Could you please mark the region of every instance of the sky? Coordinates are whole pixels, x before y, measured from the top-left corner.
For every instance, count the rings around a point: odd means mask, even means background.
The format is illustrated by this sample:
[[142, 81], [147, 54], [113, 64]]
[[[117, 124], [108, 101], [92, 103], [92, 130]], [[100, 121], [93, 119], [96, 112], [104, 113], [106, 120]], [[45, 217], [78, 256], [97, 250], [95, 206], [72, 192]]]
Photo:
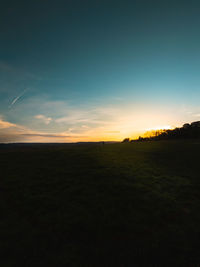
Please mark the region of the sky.
[[152, 129], [176, 127], [188, 122], [200, 120], [200, 2], [192, 0], [171, 1], [137, 0], [128, 1], [96, 0], [53, 0], [7, 1], [2, 0], [0, 14], [0, 142], [68, 142], [91, 141], [112, 141], [121, 140], [127, 137], [135, 138]]

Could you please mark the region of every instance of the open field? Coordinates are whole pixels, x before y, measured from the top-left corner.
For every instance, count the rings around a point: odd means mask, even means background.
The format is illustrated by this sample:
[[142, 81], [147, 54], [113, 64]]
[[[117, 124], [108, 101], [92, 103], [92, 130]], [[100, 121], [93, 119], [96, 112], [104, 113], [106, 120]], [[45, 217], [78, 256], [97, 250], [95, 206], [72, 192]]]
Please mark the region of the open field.
[[0, 208], [1, 212], [0, 229], [0, 266], [4, 267], [19, 266], [92, 266], [193, 266], [200, 266], [200, 257], [199, 253], [200, 241], [200, 141], [196, 140], [188, 141], [167, 141], [114, 144], [93, 144], [77, 145], [73, 144], [51, 145], [0, 145]]

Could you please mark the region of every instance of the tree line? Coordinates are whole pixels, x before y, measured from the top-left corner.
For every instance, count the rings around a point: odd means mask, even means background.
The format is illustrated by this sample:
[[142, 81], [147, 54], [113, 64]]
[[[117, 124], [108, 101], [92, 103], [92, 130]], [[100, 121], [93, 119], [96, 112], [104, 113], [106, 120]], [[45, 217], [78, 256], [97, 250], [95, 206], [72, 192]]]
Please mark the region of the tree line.
[[130, 138], [126, 138], [121, 142], [125, 143], [132, 142], [151, 141], [162, 140], [181, 139], [193, 139], [200, 138], [200, 121], [195, 121], [197, 122], [192, 122], [191, 124], [187, 123], [185, 124], [181, 127], [173, 129], [162, 130], [154, 131], [150, 136], [146, 137], [139, 136], [137, 139], [131, 140]]

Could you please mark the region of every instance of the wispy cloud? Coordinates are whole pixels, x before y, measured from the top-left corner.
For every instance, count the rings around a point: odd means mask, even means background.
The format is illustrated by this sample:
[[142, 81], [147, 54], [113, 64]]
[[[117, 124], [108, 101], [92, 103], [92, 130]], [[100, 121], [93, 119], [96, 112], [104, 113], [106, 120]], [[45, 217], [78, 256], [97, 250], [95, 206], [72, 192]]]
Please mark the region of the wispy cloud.
[[193, 114], [194, 117], [199, 117], [200, 119], [200, 113], [196, 113], [198, 114]]
[[46, 124], [47, 126], [52, 120], [52, 118], [50, 117], [46, 117], [45, 115], [39, 114], [40, 115], [36, 115], [35, 118], [40, 120]]
[[4, 129], [14, 127], [16, 127], [16, 124], [11, 123], [0, 118], [0, 129]]
[[57, 133], [51, 133], [38, 131], [34, 131], [24, 126], [12, 123], [8, 121], [7, 121], [0, 116], [0, 143], [19, 142], [75, 142], [80, 140], [83, 141], [88, 140], [88, 136], [84, 134], [78, 133], [72, 133], [70, 128], [68, 131]]
[[110, 123], [111, 120], [116, 116], [119, 111], [119, 110], [112, 108], [99, 108], [77, 109], [68, 107], [67, 112], [67, 116], [63, 116], [56, 119], [55, 120], [56, 123], [68, 124], [70, 123], [75, 124], [79, 123], [83, 123], [83, 125], [87, 126], [87, 124], [99, 124], [104, 125]]

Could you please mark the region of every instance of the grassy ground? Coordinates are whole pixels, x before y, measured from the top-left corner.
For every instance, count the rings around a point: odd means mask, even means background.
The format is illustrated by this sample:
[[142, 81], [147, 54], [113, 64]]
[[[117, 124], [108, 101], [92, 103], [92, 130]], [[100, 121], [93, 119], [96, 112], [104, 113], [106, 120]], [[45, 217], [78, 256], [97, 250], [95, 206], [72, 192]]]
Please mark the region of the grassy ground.
[[0, 266], [4, 267], [17, 266], [50, 266], [115, 266], [200, 266], [199, 248], [200, 244], [200, 141], [157, 141], [126, 144], [60, 145], [0, 146], [0, 249], [1, 253]]

